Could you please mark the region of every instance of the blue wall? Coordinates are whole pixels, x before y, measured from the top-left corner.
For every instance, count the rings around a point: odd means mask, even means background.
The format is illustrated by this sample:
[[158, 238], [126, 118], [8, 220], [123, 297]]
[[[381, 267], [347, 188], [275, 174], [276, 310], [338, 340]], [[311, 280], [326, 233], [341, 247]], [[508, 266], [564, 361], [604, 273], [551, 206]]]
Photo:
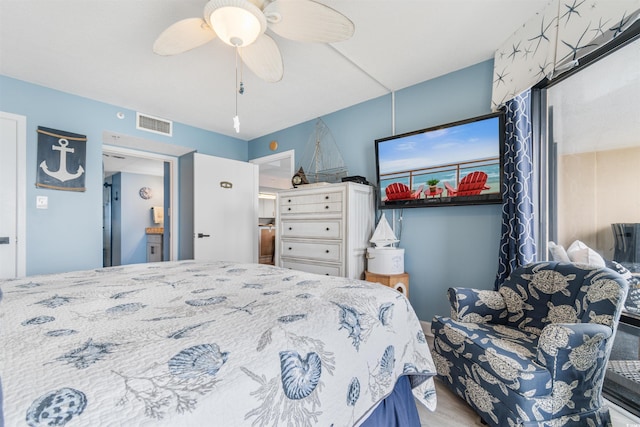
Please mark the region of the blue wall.
[[[147, 242], [146, 227], [162, 227], [153, 222], [153, 214], [151, 208], [155, 206], [164, 207], [163, 177], [131, 173], [119, 173], [121, 181], [119, 192], [119, 200], [113, 202], [113, 206], [121, 210], [123, 214], [119, 215], [121, 219], [119, 240], [121, 254], [120, 265], [143, 263], [147, 261]], [[152, 198], [145, 200], [139, 196], [139, 190], [142, 186], [152, 188]]]
[[[434, 314], [449, 315], [446, 293], [447, 287], [456, 286], [492, 289], [497, 270], [501, 209], [499, 205], [467, 206], [408, 209], [396, 212], [396, 218], [402, 217], [402, 230], [400, 247], [405, 248], [405, 269], [410, 275], [410, 300], [421, 320], [430, 321]], [[395, 92], [395, 110], [396, 134], [402, 133], [489, 113], [492, 83], [493, 61], [487, 61], [471, 67]], [[392, 135], [392, 96], [390, 94], [322, 117], [332, 133], [351, 175], [363, 175], [372, 183], [376, 181], [374, 140]], [[271, 140], [278, 140], [278, 151], [294, 149], [297, 161], [302, 156], [309, 136], [314, 130], [314, 120], [250, 141], [248, 154], [251, 159], [272, 154], [268, 147]], [[392, 219], [389, 211], [387, 218]]]
[[[173, 138], [137, 130], [135, 124], [135, 111], [130, 110], [31, 84], [4, 76], [0, 76], [0, 111], [26, 116], [27, 120], [27, 225], [27, 254], [26, 265], [27, 275], [102, 267], [102, 135], [104, 130], [192, 148], [202, 153], [240, 160], [248, 160], [248, 142], [174, 122]], [[87, 135], [86, 192], [57, 191], [35, 187], [37, 135], [36, 128], [41, 126]], [[35, 208], [36, 195], [49, 196], [49, 208], [45, 210]], [[116, 117], [116, 112], [123, 112], [126, 118], [121, 120]]]
[[[302, 156], [309, 136], [314, 131], [315, 119], [247, 142], [176, 123], [173, 138], [135, 130], [135, 112], [117, 107], [0, 76], [0, 110], [27, 116], [27, 182], [27, 275], [99, 267], [102, 263], [102, 134], [104, 130], [190, 147], [202, 153], [240, 160], [247, 160], [271, 154], [268, 143], [275, 139], [279, 143], [278, 152], [295, 148], [297, 157]], [[468, 286], [491, 289], [497, 269], [498, 249], [500, 229], [500, 208], [497, 204], [484, 206], [408, 209], [402, 212], [403, 229], [400, 246], [405, 248], [405, 269], [410, 275], [410, 299], [420, 319], [429, 321], [434, 314], [449, 314], [445, 290], [451, 286]], [[492, 81], [492, 60], [395, 92], [395, 110], [396, 134], [489, 113]], [[371, 182], [375, 182], [374, 139], [392, 135], [392, 98], [389, 94], [322, 117], [334, 136], [351, 175], [363, 175]], [[87, 192], [81, 193], [35, 189], [37, 126], [44, 126], [87, 135]], [[49, 195], [49, 210], [39, 210], [35, 208], [36, 195]], [[125, 121], [115, 118], [118, 111], [125, 112]]]

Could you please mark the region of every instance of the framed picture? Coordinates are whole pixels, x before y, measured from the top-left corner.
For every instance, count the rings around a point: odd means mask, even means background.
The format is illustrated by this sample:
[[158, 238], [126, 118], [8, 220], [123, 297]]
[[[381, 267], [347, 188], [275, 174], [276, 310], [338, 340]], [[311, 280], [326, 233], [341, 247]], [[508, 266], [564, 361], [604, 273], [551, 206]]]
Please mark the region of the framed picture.
[[87, 137], [83, 135], [42, 127], [38, 127], [37, 168], [36, 187], [70, 191], [86, 191], [85, 184], [86, 145]]

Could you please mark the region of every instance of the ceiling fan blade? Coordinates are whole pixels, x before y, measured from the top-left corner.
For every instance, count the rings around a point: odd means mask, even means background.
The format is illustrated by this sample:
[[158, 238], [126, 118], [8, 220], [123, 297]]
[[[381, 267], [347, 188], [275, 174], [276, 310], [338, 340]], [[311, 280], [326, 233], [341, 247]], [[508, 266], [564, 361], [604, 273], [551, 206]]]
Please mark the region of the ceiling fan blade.
[[200, 46], [210, 41], [216, 37], [215, 33], [209, 25], [201, 18], [188, 18], [175, 23], [162, 32], [154, 43], [153, 50], [156, 54], [163, 55], [172, 55], [179, 54]]
[[259, 77], [268, 82], [276, 82], [281, 80], [283, 76], [283, 60], [279, 48], [273, 39], [266, 34], [262, 34], [254, 43], [248, 46], [240, 48], [239, 52], [243, 61], [251, 71]]
[[346, 40], [352, 36], [355, 28], [353, 22], [344, 15], [329, 7], [311, 0], [276, 0], [265, 7], [263, 11], [267, 19], [269, 28], [279, 35], [292, 40], [304, 42], [317, 42], [328, 43]]

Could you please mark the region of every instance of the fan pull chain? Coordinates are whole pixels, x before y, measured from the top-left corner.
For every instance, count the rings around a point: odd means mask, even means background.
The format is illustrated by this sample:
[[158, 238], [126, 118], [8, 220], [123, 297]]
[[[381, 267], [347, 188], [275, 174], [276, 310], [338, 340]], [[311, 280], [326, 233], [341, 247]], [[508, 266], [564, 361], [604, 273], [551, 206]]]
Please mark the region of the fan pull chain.
[[[243, 77], [243, 62], [240, 58], [240, 80], [238, 92], [241, 95], [243, 95], [245, 90], [244, 88]], [[240, 49], [240, 47], [236, 48], [239, 49]]]
[[[239, 47], [236, 47], [235, 82], [235, 115], [233, 118], [234, 128], [237, 134], [240, 130], [240, 126], [238, 112], [238, 94], [244, 94], [244, 85], [242, 81], [242, 63], [240, 60], [240, 72], [238, 67], [239, 55]], [[240, 81], [238, 85], [238, 78], [240, 74]]]

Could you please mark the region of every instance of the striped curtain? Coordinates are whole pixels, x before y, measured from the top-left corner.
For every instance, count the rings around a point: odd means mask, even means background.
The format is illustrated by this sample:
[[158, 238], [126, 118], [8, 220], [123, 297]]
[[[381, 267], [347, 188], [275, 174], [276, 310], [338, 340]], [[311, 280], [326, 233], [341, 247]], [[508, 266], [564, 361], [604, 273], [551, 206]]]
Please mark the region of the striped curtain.
[[516, 267], [535, 261], [536, 257], [534, 209], [533, 191], [534, 187], [532, 134], [531, 115], [531, 90], [527, 90], [506, 103], [506, 130], [503, 181], [503, 199], [502, 222], [498, 272], [495, 285], [496, 290]]

